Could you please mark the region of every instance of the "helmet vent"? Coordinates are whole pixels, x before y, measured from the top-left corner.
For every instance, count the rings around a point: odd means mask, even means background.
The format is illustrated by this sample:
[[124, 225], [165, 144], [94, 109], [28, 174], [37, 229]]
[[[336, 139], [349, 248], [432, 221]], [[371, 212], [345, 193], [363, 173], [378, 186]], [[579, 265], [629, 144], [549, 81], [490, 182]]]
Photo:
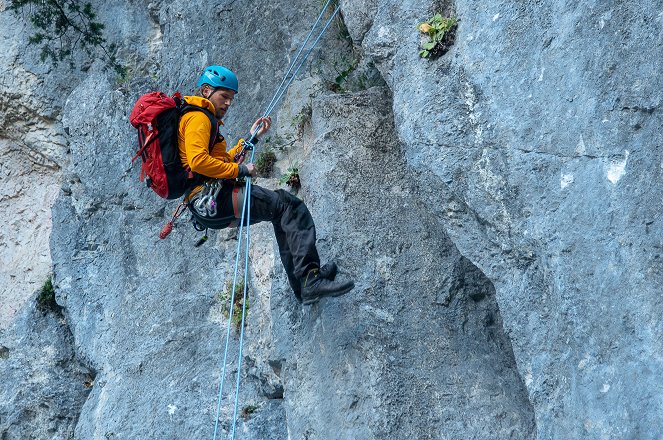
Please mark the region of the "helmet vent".
[[[237, 94], [238, 88], [238, 83], [237, 78], [234, 73], [225, 67], [214, 65], [206, 67], [197, 84], [199, 88], [206, 84], [214, 88], [223, 88], [235, 91]], [[2, 0], [0, 0], [1, 4]]]

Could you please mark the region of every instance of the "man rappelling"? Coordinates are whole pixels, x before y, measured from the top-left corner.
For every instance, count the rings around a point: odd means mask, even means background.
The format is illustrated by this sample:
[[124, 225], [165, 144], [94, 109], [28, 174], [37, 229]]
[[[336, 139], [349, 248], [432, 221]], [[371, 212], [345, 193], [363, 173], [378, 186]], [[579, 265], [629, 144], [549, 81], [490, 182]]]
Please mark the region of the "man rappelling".
[[[202, 183], [193, 187], [188, 196], [188, 205], [196, 223], [210, 229], [221, 229], [238, 225], [245, 186], [238, 178], [256, 176], [257, 172], [254, 163], [243, 164], [246, 142], [242, 139], [228, 152], [226, 141], [218, 132], [214, 119], [221, 121], [229, 109], [238, 90], [238, 80], [233, 72], [222, 66], [210, 66], [205, 69], [197, 84], [199, 88], [198, 96], [184, 96], [185, 104], [202, 111], [185, 111], [179, 122], [178, 139], [179, 155], [182, 166], [189, 170]], [[337, 265], [332, 262], [321, 267], [316, 244], [316, 233], [313, 219], [305, 204], [297, 197], [282, 189], [274, 191], [252, 184], [250, 194], [250, 223], [270, 221], [273, 225], [281, 259], [291, 286], [298, 300], [305, 304], [311, 304], [326, 296], [337, 296], [345, 294], [355, 286], [352, 280], [336, 280]], [[255, 121], [251, 129], [252, 145], [271, 128], [270, 117], [261, 117]]]

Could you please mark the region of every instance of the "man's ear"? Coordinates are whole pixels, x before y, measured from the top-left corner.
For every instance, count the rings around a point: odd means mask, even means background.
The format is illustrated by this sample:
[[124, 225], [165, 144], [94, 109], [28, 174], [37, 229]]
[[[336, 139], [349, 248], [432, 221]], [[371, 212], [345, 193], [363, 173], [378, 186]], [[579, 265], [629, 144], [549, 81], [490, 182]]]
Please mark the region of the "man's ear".
[[202, 97], [206, 98], [207, 100], [210, 95], [211, 91], [210, 92], [211, 87], [209, 85], [205, 84], [200, 88]]

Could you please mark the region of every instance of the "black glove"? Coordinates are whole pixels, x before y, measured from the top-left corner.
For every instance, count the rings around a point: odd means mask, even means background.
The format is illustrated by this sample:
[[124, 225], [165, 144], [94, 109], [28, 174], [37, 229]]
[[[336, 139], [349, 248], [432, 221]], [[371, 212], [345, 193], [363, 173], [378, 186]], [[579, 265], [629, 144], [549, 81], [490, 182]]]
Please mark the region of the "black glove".
[[238, 178], [245, 177], [249, 176], [249, 171], [247, 166], [240, 164], [239, 167]]

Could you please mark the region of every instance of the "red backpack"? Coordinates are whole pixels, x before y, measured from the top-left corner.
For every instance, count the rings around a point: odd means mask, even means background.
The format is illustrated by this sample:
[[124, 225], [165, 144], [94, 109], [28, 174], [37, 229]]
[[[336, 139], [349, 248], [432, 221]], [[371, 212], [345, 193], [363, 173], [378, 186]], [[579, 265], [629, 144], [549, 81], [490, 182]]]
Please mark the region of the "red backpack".
[[211, 121], [212, 128], [208, 147], [210, 151], [216, 141], [218, 133], [218, 122], [214, 115], [206, 109], [186, 103], [178, 92], [172, 97], [160, 92], [151, 92], [140, 97], [136, 103], [130, 115], [130, 122], [138, 131], [138, 151], [131, 162], [140, 156], [142, 160], [140, 176], [140, 181], [146, 181], [147, 186], [156, 192], [162, 198], [171, 199], [180, 198], [191, 185], [198, 180], [188, 167], [183, 166], [180, 158], [178, 141], [179, 123], [181, 116], [190, 111], [203, 111]]

